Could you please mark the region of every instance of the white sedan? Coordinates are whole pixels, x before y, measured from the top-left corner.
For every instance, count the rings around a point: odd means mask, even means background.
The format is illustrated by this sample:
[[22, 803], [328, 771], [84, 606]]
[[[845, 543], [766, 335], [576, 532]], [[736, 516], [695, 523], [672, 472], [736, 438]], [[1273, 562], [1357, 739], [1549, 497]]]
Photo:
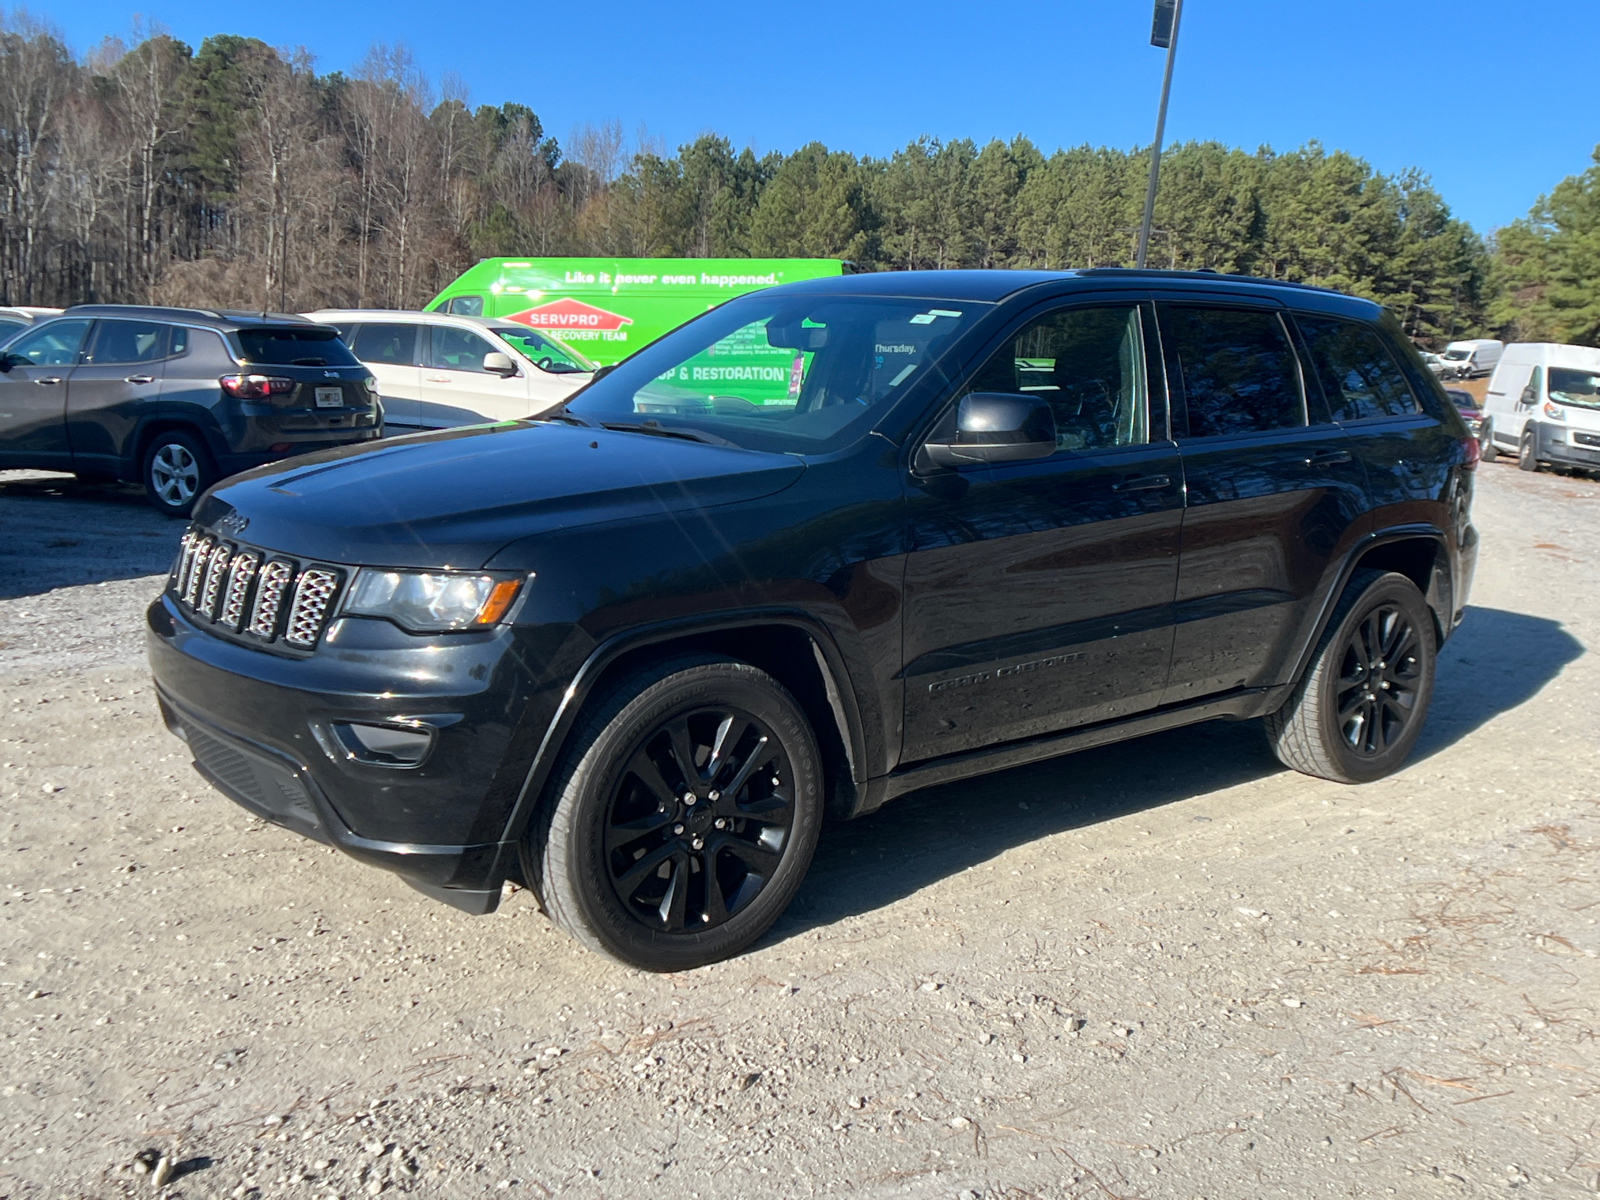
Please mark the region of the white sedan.
[[303, 314], [313, 320], [336, 327], [357, 358], [374, 373], [384, 407], [386, 430], [395, 434], [530, 417], [550, 410], [591, 380], [596, 365], [551, 336], [510, 321], [417, 311], [328, 309]]

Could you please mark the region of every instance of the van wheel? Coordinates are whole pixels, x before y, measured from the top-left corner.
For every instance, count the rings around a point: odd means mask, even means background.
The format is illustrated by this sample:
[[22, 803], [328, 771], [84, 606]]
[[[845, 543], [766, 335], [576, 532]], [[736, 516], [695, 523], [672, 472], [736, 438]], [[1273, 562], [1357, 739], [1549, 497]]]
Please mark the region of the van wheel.
[[1540, 464], [1536, 456], [1536, 442], [1534, 430], [1530, 427], [1524, 430], [1519, 444], [1518, 465], [1520, 469], [1526, 472], [1539, 472]]
[[1411, 580], [1397, 573], [1366, 569], [1357, 572], [1343, 593], [1310, 666], [1287, 704], [1265, 718], [1265, 730], [1274, 752], [1284, 764], [1302, 773], [1345, 783], [1367, 783], [1390, 774], [1401, 765], [1417, 739], [1431, 699], [1436, 651], [1432, 618], [1424, 598]]
[[687, 969], [734, 955], [760, 937], [786, 909], [810, 864], [823, 809], [821, 758], [805, 714], [787, 690], [769, 675], [743, 662], [700, 656], [668, 662], [631, 674], [612, 687], [576, 732], [549, 786], [547, 805], [522, 845], [523, 872], [551, 920], [583, 945], [635, 967], [659, 972]]
[[1498, 449], [1493, 441], [1492, 426], [1488, 419], [1484, 419], [1480, 428], [1480, 460], [1489, 463], [1495, 462], [1498, 457]]
[[149, 499], [155, 508], [173, 517], [188, 517], [197, 498], [216, 481], [217, 473], [208, 453], [198, 437], [186, 431], [175, 430], [156, 434], [148, 447], [143, 461], [142, 476]]

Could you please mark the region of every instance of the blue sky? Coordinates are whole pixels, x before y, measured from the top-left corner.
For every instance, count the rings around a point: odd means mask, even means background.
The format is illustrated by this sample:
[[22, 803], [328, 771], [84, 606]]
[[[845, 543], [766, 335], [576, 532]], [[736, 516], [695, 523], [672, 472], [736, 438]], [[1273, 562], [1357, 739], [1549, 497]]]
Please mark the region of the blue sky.
[[[405, 43], [429, 76], [454, 72], [466, 82], [473, 103], [525, 102], [563, 142], [578, 123], [617, 119], [631, 136], [641, 126], [671, 147], [709, 130], [759, 150], [788, 150], [815, 138], [833, 147], [884, 156], [918, 135], [983, 140], [1024, 132], [1044, 149], [1084, 142], [1129, 148], [1150, 140], [1164, 54], [1148, 45], [1151, 0], [812, 0], [805, 4], [707, 0], [688, 5], [609, 0], [581, 4], [476, 5], [420, 0], [276, 0], [236, 7], [188, 0], [45, 0], [30, 11], [56, 25], [80, 55], [108, 32], [127, 36], [137, 12], [196, 47], [207, 34], [230, 31], [312, 51], [322, 71], [351, 68], [374, 42]], [[1593, 0], [1338, 0], [1186, 0], [1167, 137], [1291, 149], [1311, 139], [1354, 152], [1385, 172], [1415, 166], [1429, 175], [1456, 213], [1483, 231], [1516, 218], [1563, 177], [1584, 170], [1600, 137], [1600, 106], [1589, 78], [1600, 33], [1600, 5]]]

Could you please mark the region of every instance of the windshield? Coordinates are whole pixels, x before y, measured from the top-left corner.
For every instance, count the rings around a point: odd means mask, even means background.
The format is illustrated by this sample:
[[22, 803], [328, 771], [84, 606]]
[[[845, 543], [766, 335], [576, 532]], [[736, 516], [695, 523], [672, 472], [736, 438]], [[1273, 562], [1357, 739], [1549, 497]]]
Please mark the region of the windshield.
[[1561, 404], [1600, 409], [1600, 372], [1580, 369], [1553, 367], [1549, 369], [1548, 384], [1548, 394], [1551, 401]]
[[493, 332], [507, 342], [520, 354], [534, 364], [547, 372], [559, 374], [593, 372], [597, 365], [575, 351], [551, 338], [523, 326], [514, 324], [502, 325], [498, 324], [490, 327]]
[[334, 329], [325, 327], [287, 328], [267, 328], [239, 329], [237, 336], [246, 362], [265, 365], [348, 366], [360, 365]]
[[573, 398], [569, 411], [603, 425], [648, 426], [650, 430], [707, 435], [749, 448], [813, 454], [861, 435], [953, 340], [989, 308], [988, 304], [879, 297], [800, 296], [763, 292], [722, 305], [645, 348]]
[[1445, 360], [1456, 361], [1464, 360], [1470, 357], [1471, 351], [1462, 349], [1449, 349], [1442, 356]]

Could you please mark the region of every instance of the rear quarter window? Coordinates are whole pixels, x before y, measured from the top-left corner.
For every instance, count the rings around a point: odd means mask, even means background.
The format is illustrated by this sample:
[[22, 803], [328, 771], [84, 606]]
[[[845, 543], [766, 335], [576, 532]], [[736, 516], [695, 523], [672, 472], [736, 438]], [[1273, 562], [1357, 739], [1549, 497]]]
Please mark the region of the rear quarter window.
[[236, 335], [245, 361], [264, 365], [357, 366], [358, 361], [339, 337], [337, 331], [329, 328], [265, 327], [239, 330]]
[[1351, 421], [1369, 418], [1415, 414], [1420, 409], [1403, 372], [1378, 331], [1358, 322], [1318, 316], [1295, 317], [1307, 342], [1315, 371], [1335, 421]]

